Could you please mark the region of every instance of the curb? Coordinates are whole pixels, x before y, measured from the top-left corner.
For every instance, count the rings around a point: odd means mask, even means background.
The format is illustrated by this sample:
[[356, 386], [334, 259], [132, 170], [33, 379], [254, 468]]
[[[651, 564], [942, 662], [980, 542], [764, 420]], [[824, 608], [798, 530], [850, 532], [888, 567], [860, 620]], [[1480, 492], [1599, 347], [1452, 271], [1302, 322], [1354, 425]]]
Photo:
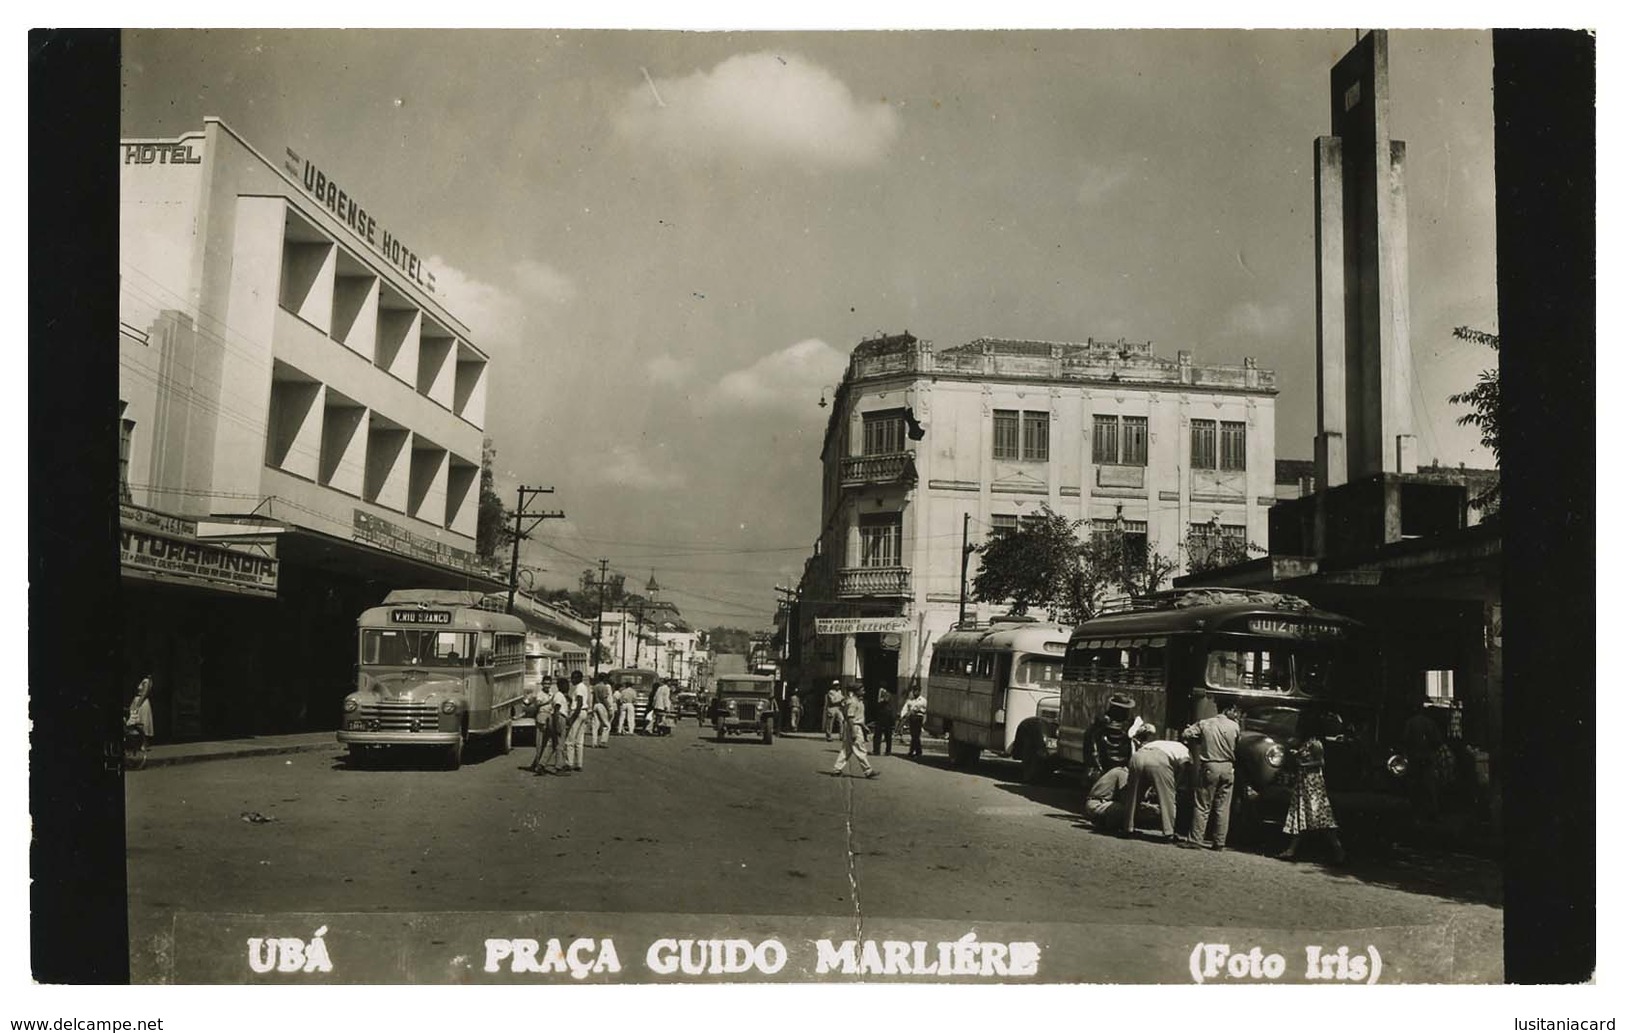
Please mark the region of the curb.
[[294, 744], [255, 747], [251, 746], [228, 751], [209, 753], [193, 753], [162, 757], [149, 756], [140, 770], [185, 764], [328, 750], [336, 752], [341, 748], [335, 741], [322, 743]]

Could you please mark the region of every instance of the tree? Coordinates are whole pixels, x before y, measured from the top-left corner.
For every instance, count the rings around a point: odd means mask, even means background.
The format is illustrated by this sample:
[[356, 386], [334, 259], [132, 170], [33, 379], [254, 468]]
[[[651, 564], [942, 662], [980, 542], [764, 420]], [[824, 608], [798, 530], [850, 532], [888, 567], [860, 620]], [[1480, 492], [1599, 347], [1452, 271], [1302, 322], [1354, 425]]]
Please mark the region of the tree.
[[499, 565], [503, 559], [503, 552], [513, 541], [510, 515], [494, 487], [493, 463], [496, 453], [491, 439], [487, 437], [483, 440], [479, 499], [476, 532], [476, 555], [487, 564]]
[[1223, 534], [1215, 521], [1205, 525], [1193, 525], [1186, 537], [1187, 574], [1199, 574], [1245, 562], [1252, 558], [1253, 553], [1265, 553], [1267, 550], [1242, 538]]
[[1051, 619], [1074, 625], [1095, 616], [1110, 592], [1119, 591], [1136, 598], [1157, 590], [1177, 568], [1177, 561], [1148, 549], [1142, 537], [1125, 534], [1120, 527], [1094, 530], [1084, 539], [1079, 534], [1083, 520], [1070, 520], [1042, 506], [1040, 514], [1016, 529], [997, 532], [976, 549], [983, 559], [971, 589], [978, 602], [1008, 602], [1012, 614], [1024, 614], [1032, 607], [1044, 607]]
[[[1458, 425], [1479, 427], [1481, 434], [1481, 443], [1492, 453], [1498, 471], [1501, 457], [1501, 422], [1502, 412], [1498, 365], [1495, 369], [1481, 371], [1474, 387], [1467, 391], [1449, 396], [1449, 403], [1469, 406], [1472, 410], [1457, 418]], [[1501, 483], [1498, 479], [1468, 502], [1473, 508], [1485, 510], [1487, 515], [1498, 512], [1501, 495]], [[1499, 353], [1499, 336], [1464, 326], [1453, 328], [1452, 335], [1458, 339], [1484, 345]]]
[[1082, 521], [1069, 520], [1045, 506], [1038, 515], [1019, 528], [996, 532], [975, 548], [981, 556], [980, 568], [972, 582], [972, 594], [976, 600], [987, 602], [1008, 601], [1011, 613], [1021, 615], [1034, 606], [1042, 606], [1054, 612], [1079, 589], [1079, 540], [1076, 532]]

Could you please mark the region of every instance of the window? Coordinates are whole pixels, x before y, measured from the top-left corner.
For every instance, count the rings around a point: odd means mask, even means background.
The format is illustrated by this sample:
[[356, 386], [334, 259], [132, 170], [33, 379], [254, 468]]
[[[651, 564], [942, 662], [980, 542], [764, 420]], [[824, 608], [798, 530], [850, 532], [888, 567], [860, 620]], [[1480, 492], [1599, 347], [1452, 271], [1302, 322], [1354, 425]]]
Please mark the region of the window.
[[1118, 436], [1119, 418], [1115, 416], [1105, 416], [1095, 415], [1093, 422], [1093, 461], [1098, 464], [1106, 463], [1111, 464], [1116, 463], [1119, 449]]
[[1220, 424], [1219, 449], [1220, 470], [1246, 470], [1246, 423], [1225, 421]]
[[1093, 419], [1094, 430], [1093, 445], [1093, 460], [1096, 464], [1142, 466], [1147, 465], [1148, 449], [1148, 417], [1096, 415]]
[[1018, 525], [1018, 519], [1015, 515], [1003, 514], [993, 514], [992, 519], [992, 530], [994, 534], [1000, 534], [1017, 530]]
[[889, 410], [880, 412], [864, 413], [863, 418], [863, 455], [886, 455], [903, 451], [904, 420], [901, 410]]
[[1425, 672], [1425, 691], [1427, 703], [1437, 705], [1446, 704], [1454, 700], [1454, 670], [1430, 670]]
[[1144, 560], [1148, 549], [1148, 521], [1108, 519], [1093, 519], [1091, 523], [1091, 533], [1110, 532], [1121, 530], [1125, 552], [1132, 558]]
[[993, 459], [1013, 460], [1020, 458], [1019, 443], [1019, 433], [1020, 415], [1018, 411], [995, 410], [993, 414], [994, 439], [993, 446]]
[[1049, 441], [1049, 414], [1044, 412], [1023, 412], [1022, 417], [1022, 458], [1031, 461], [1047, 461]]
[[994, 426], [993, 458], [999, 460], [1022, 460], [1040, 462], [1049, 460], [1049, 413], [1034, 411], [995, 410], [993, 414]]
[[1191, 420], [1191, 469], [1211, 470], [1217, 468], [1216, 422], [1212, 420]]
[[864, 567], [894, 567], [902, 565], [901, 548], [901, 513], [866, 515], [860, 517], [860, 542], [861, 550], [860, 565]]

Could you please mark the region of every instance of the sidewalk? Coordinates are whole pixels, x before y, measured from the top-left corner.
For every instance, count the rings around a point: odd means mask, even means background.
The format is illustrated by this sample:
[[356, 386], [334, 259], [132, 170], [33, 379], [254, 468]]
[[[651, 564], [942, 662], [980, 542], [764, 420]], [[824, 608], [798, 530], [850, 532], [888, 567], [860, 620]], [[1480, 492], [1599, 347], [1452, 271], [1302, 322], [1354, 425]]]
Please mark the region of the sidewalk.
[[333, 731], [270, 736], [251, 736], [234, 739], [165, 744], [149, 747], [145, 768], [214, 760], [222, 760], [303, 752], [322, 751], [338, 752], [342, 749]]

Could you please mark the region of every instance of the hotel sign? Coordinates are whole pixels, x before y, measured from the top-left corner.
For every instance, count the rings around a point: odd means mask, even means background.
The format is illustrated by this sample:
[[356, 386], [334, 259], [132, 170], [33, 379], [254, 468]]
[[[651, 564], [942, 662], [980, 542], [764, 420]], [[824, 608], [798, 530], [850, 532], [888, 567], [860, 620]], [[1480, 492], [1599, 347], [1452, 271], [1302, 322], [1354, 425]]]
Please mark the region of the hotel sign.
[[877, 633], [894, 633], [910, 630], [911, 626], [910, 618], [903, 616], [893, 617], [848, 618], [820, 618], [815, 620], [816, 633], [820, 635], [835, 635]]
[[278, 564], [273, 543], [251, 543], [200, 540], [195, 537], [196, 523], [132, 505], [120, 505], [120, 570], [127, 576], [168, 583], [225, 590], [263, 597], [275, 597], [278, 583]]
[[482, 569], [473, 553], [412, 532], [393, 523], [363, 510], [357, 509], [354, 513], [353, 540], [426, 562], [478, 573]]
[[375, 217], [359, 204], [356, 198], [323, 171], [299, 155], [291, 148], [286, 148], [285, 168], [312, 198], [322, 205], [357, 237], [421, 288], [430, 293], [436, 292], [435, 274], [427, 270], [420, 256], [387, 229], [381, 229]]

